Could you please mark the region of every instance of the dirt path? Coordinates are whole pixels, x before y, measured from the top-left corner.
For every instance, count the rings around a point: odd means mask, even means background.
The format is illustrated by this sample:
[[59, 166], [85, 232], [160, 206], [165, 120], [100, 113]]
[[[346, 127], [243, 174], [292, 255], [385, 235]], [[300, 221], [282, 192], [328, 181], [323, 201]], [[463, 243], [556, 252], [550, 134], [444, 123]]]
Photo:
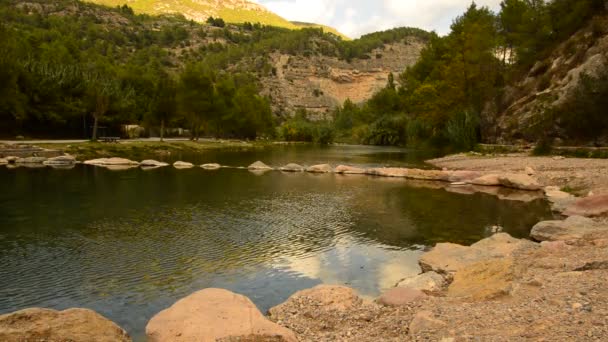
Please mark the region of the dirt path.
[[538, 180], [545, 186], [553, 185], [562, 187], [579, 195], [585, 195], [590, 191], [596, 194], [601, 193], [608, 193], [608, 159], [592, 159], [549, 157], [534, 157], [523, 154], [513, 154], [497, 156], [480, 156], [465, 154], [459, 154], [426, 161], [436, 167], [456, 170], [516, 172], [524, 172], [527, 167], [533, 169]]

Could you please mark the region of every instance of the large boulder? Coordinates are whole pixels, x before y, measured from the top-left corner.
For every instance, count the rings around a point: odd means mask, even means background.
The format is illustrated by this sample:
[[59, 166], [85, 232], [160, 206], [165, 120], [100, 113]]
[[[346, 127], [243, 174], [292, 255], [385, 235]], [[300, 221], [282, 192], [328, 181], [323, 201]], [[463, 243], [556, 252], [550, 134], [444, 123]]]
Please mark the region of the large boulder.
[[173, 165], [175, 169], [189, 169], [194, 167], [194, 165], [192, 163], [180, 161], [176, 161]]
[[551, 204], [552, 210], [556, 212], [563, 212], [578, 199], [571, 194], [567, 193], [568, 192], [561, 191], [559, 187], [551, 186], [547, 186], [549, 187], [545, 187], [544, 192], [547, 199]]
[[336, 173], [343, 174], [365, 174], [366, 170], [365, 169], [351, 166], [344, 165], [340, 165], [335, 168], [334, 172]]
[[145, 160], [140, 163], [140, 166], [145, 167], [164, 167], [169, 165], [170, 164], [154, 160]]
[[500, 181], [501, 185], [506, 187], [523, 190], [536, 191], [542, 188], [536, 179], [528, 175], [524, 174], [504, 174], [500, 176]]
[[82, 342], [96, 341], [101, 342], [121, 342], [132, 341], [126, 332], [114, 323], [93, 311], [86, 309], [71, 309], [60, 311], [38, 308], [31, 308], [0, 316], [0, 341], [12, 342], [31, 341], [59, 341]]
[[347, 287], [335, 285], [319, 285], [314, 288], [298, 291], [283, 303], [270, 309], [269, 312], [272, 318], [279, 318], [286, 313], [289, 313], [298, 308], [309, 308], [313, 307], [326, 311], [346, 311], [362, 303], [361, 298], [357, 295], [356, 291]]
[[564, 215], [571, 216], [584, 216], [591, 217], [608, 216], [608, 194], [600, 194], [602, 195], [589, 196], [578, 200], [573, 203], [564, 211]]
[[453, 281], [450, 285], [447, 293], [448, 297], [463, 297], [475, 300], [487, 300], [496, 298], [510, 293], [515, 275], [514, 271], [513, 258], [506, 258], [504, 259], [495, 259], [483, 261], [467, 266], [455, 273]]
[[273, 168], [260, 161], [257, 161], [247, 167], [250, 170], [256, 170], [260, 171], [273, 170]]
[[24, 158], [20, 158], [16, 160], [15, 161], [16, 164], [41, 164], [48, 160], [44, 157], [26, 157]]
[[397, 285], [397, 287], [404, 287], [418, 290], [428, 292], [439, 292], [446, 286], [446, 282], [445, 278], [441, 275], [435, 272], [431, 271], [432, 272], [426, 272], [412, 277], [406, 278], [400, 281]]
[[292, 163], [290, 163], [280, 168], [280, 171], [287, 172], [302, 172], [306, 169], [304, 167], [298, 164]]
[[599, 235], [605, 235], [608, 239], [608, 224], [597, 222], [589, 218], [580, 216], [572, 216], [564, 220], [543, 221], [536, 224], [532, 229], [530, 236], [537, 241], [563, 241], [581, 239], [588, 237], [596, 237]]
[[318, 165], [315, 165], [311, 166], [306, 169], [306, 172], [313, 173], [331, 173], [333, 172], [333, 168], [328, 164], [322, 164]]
[[149, 321], [146, 327], [146, 334], [149, 342], [184, 342], [188, 341], [213, 342], [220, 340], [239, 341], [269, 341], [294, 342], [298, 340], [293, 332], [268, 320], [247, 297], [220, 289], [206, 289], [195, 293], [178, 301], [169, 308], [160, 312]]
[[520, 251], [538, 247], [536, 243], [526, 240], [516, 239], [505, 233], [499, 233], [478, 242], [468, 247], [456, 244], [448, 243], [441, 243], [436, 245], [431, 251], [424, 254], [420, 257], [419, 264], [424, 272], [433, 271], [443, 274], [451, 275], [466, 267], [479, 262], [493, 259], [509, 257]]
[[69, 155], [65, 155], [61, 156], [50, 158], [43, 162], [44, 165], [55, 166], [67, 166], [75, 164], [76, 160], [77, 159], [73, 156]]

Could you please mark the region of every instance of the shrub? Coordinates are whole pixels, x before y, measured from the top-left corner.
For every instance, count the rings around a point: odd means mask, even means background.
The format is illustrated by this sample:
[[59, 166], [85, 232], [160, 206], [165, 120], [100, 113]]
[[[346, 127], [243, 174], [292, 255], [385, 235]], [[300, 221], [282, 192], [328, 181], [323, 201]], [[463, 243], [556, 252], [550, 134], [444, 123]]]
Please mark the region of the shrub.
[[478, 115], [470, 111], [460, 111], [455, 114], [448, 122], [445, 130], [446, 136], [453, 147], [463, 150], [473, 150], [478, 141], [478, 136], [480, 121]]

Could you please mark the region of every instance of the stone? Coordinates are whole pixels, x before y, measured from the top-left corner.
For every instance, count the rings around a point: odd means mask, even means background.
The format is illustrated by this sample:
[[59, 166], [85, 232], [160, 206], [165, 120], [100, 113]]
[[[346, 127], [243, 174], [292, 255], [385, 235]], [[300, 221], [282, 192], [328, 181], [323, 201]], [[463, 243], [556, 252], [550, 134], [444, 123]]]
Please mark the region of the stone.
[[192, 163], [180, 161], [176, 161], [173, 165], [175, 169], [189, 169], [194, 167], [194, 165]]
[[482, 176], [482, 173], [475, 171], [450, 171], [449, 174], [448, 181], [453, 183], [454, 182], [462, 182], [471, 183], [473, 180], [478, 178]]
[[405, 168], [372, 168], [367, 170], [367, 174], [375, 176], [388, 177], [404, 178], [408, 176], [409, 170]]
[[207, 164], [200, 165], [202, 166], [200, 167], [206, 170], [219, 170], [221, 167], [221, 165], [216, 163], [209, 163]]
[[105, 166], [112, 165], [117, 166], [134, 165], [136, 166], [140, 164], [137, 162], [122, 158], [100, 158], [98, 159], [88, 160], [83, 163], [83, 164], [90, 165]]
[[487, 186], [500, 186], [502, 185], [500, 181], [500, 175], [496, 174], [489, 174], [473, 179], [470, 183], [474, 185]]
[[334, 172], [336, 173], [343, 174], [366, 174], [366, 170], [365, 169], [356, 167], [343, 165], [340, 165], [335, 168]]
[[76, 160], [76, 158], [70, 155], [63, 155], [65, 156], [61, 156], [50, 158], [43, 162], [44, 165], [50, 165], [48, 166], [59, 165], [71, 165], [75, 164]]
[[461, 297], [480, 301], [494, 299], [509, 294], [511, 290], [513, 281], [515, 277], [512, 258], [506, 258], [504, 259], [497, 259], [482, 261], [465, 267], [455, 273], [453, 281], [448, 288], [447, 293], [448, 297]]
[[8, 161], [9, 164], [14, 163], [19, 159], [19, 157], [13, 156], [8, 156], [4, 158], [4, 159]]
[[563, 213], [564, 215], [569, 216], [576, 216], [574, 215], [590, 217], [608, 216], [608, 194], [602, 194], [590, 196], [577, 200], [569, 206]]
[[27, 157], [23, 158], [20, 158], [16, 160], [15, 161], [16, 164], [43, 164], [46, 160], [47, 162], [47, 158], [43, 157]]
[[287, 342], [298, 341], [293, 332], [270, 321], [260, 312], [252, 301], [246, 297], [226, 290], [210, 288], [196, 292], [176, 302], [170, 307], [154, 316], [148, 323], [146, 327], [147, 342], [182, 342], [191, 341], [212, 342], [220, 340], [249, 341], [262, 341], [266, 340]]
[[431, 292], [439, 292], [446, 286], [446, 282], [445, 278], [436, 272], [430, 271], [412, 277], [406, 278], [400, 281], [397, 285], [397, 287], [405, 287], [422, 291]]
[[532, 229], [530, 235], [534, 240], [541, 241], [565, 241], [569, 240], [582, 239], [593, 234], [596, 238], [598, 234], [605, 234], [608, 238], [608, 224], [596, 222], [590, 218], [579, 216], [572, 216], [564, 220], [543, 221], [536, 224]]
[[517, 252], [538, 247], [536, 243], [526, 240], [520, 239], [516, 239], [505, 233], [499, 233], [493, 235], [474, 244], [469, 247], [451, 243], [439, 243], [430, 251], [422, 255], [419, 260], [419, 264], [424, 272], [433, 271], [442, 274], [450, 275], [455, 273], [459, 270], [476, 263], [487, 260], [504, 258], [512, 256]]
[[7, 159], [3, 158], [0, 158], [0, 165], [7, 165], [9, 163]]
[[333, 168], [328, 164], [322, 164], [318, 165], [315, 165], [311, 166], [306, 169], [306, 172], [313, 173], [331, 173], [333, 172]]
[[280, 168], [281, 171], [286, 172], [302, 172], [306, 169], [304, 167], [298, 164], [292, 163], [290, 163]]
[[502, 174], [499, 179], [501, 184], [506, 187], [524, 190], [534, 191], [541, 190], [541, 186], [536, 179], [530, 176], [523, 174]]
[[273, 170], [273, 168], [267, 165], [260, 161], [257, 161], [247, 167], [250, 170], [263, 170], [261, 171], [268, 170]]
[[421, 311], [416, 314], [412, 320], [409, 325], [409, 334], [414, 335], [422, 332], [429, 331], [437, 330], [445, 327], [447, 324], [439, 319], [435, 318], [434, 314], [430, 311]]
[[0, 315], [0, 341], [60, 341], [83, 342], [95, 341], [102, 342], [121, 342], [132, 341], [125, 331], [117, 325], [104, 317], [91, 310], [85, 309], [69, 309], [61, 311], [39, 308], [30, 308], [7, 314]]
[[528, 166], [524, 169], [525, 174], [526, 174], [530, 176], [532, 176], [536, 174], [536, 172], [532, 167]]
[[551, 186], [547, 186], [549, 187], [545, 187], [544, 192], [547, 199], [551, 204], [552, 210], [555, 212], [563, 212], [578, 199], [571, 194], [561, 191], [559, 187]]
[[318, 285], [316, 287], [299, 291], [294, 294], [285, 302], [274, 307], [269, 310], [271, 316], [276, 316], [287, 307], [300, 307], [300, 303], [304, 303], [308, 306], [313, 306], [326, 311], [347, 311], [353, 307], [359, 305], [362, 301], [355, 290], [344, 286], [334, 285]]
[[385, 292], [375, 300], [380, 304], [388, 306], [403, 306], [425, 298], [426, 296], [422, 291], [415, 289], [407, 287], [395, 287]]
[[170, 164], [154, 160], [145, 160], [140, 163], [140, 166], [145, 167], [164, 167], [169, 165]]

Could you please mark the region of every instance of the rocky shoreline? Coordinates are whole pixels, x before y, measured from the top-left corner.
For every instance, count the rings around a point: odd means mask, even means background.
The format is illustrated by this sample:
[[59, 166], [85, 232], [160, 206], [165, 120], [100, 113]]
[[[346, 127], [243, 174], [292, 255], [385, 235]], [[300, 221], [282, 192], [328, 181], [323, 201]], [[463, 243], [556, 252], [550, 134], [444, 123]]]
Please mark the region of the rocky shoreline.
[[[283, 172], [313, 172], [395, 177], [420, 181], [440, 181], [458, 189], [502, 187], [510, 187], [542, 194], [552, 203], [554, 211], [561, 213], [564, 219], [540, 222], [531, 228], [530, 239], [517, 239], [499, 232], [470, 246], [441, 242], [420, 257], [419, 263], [423, 273], [402, 280], [392, 289], [372, 300], [362, 298], [351, 288], [334, 285], [323, 285], [295, 293], [285, 302], [271, 309], [266, 318], [247, 297], [220, 289], [205, 289], [182, 299], [152, 318], [145, 329], [149, 341], [416, 341], [421, 340], [440, 341], [493, 340], [602, 341], [608, 338], [608, 195], [591, 191], [587, 197], [578, 198], [564, 191], [556, 184], [546, 183], [542, 186], [531, 173], [543, 177], [542, 173], [526, 166], [519, 174], [512, 171], [498, 173], [491, 170], [423, 170], [394, 168], [364, 169], [348, 166], [317, 165], [306, 168], [295, 163], [277, 169]], [[127, 334], [113, 323], [94, 313], [88, 312], [29, 309], [0, 316], [0, 341], [19, 341], [35, 339], [84, 341], [101, 340], [96, 336], [106, 336], [108, 341], [129, 341]], [[248, 167], [249, 171], [264, 172], [276, 169], [257, 161]], [[202, 168], [214, 170], [222, 167], [216, 164], [208, 164]], [[156, 167], [149, 160], [146, 165]], [[195, 167], [185, 164], [178, 167]]]

